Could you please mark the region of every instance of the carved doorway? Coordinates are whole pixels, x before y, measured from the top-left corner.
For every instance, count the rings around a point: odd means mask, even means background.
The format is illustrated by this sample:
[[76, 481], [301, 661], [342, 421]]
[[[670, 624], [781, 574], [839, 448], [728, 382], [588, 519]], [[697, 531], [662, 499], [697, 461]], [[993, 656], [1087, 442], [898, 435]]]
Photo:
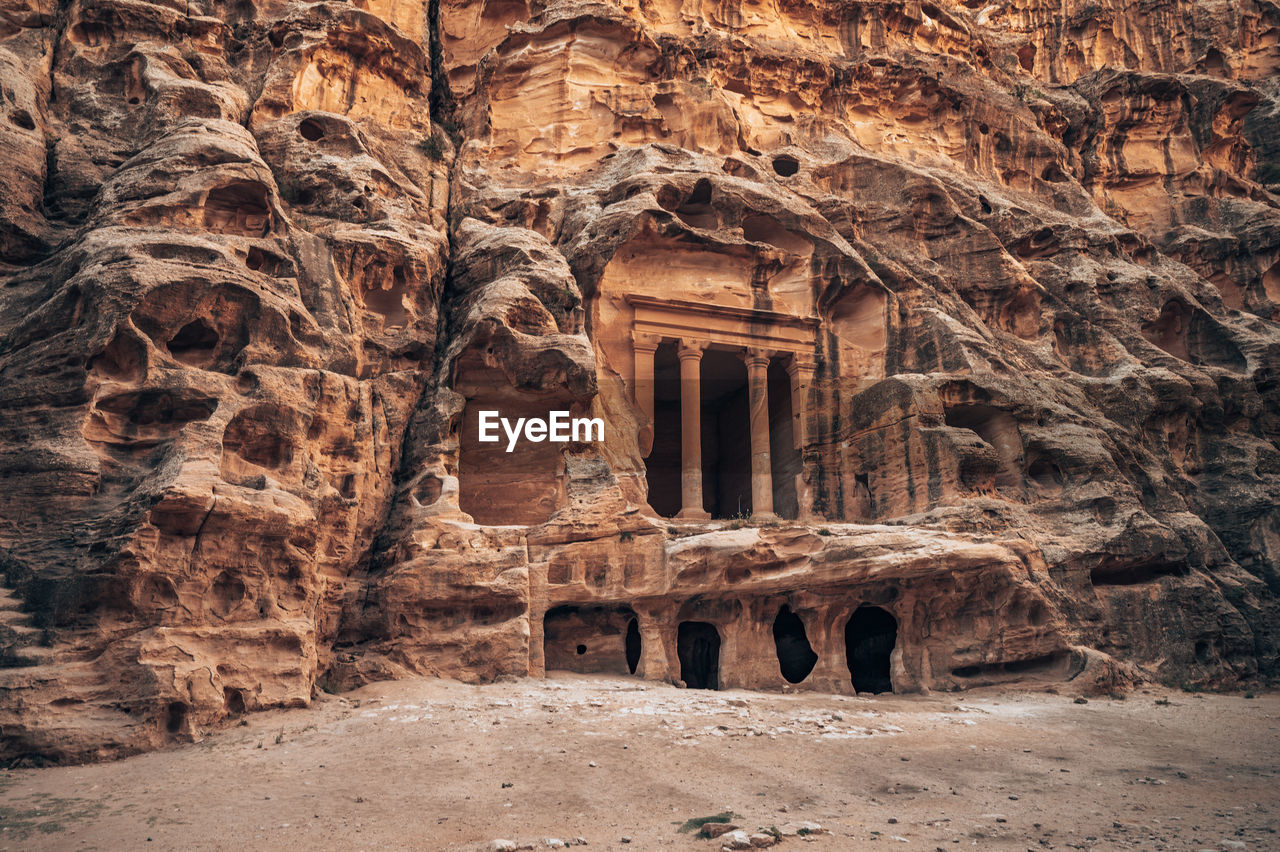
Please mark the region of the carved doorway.
[[678, 626], [677, 652], [681, 668], [681, 678], [689, 689], [719, 689], [718, 673], [719, 667], [720, 638], [717, 630], [711, 623], [687, 621]]
[[847, 623], [845, 634], [846, 658], [856, 692], [882, 693], [892, 691], [890, 657], [896, 642], [897, 622], [893, 615], [881, 608], [872, 606], [862, 606], [855, 611]]

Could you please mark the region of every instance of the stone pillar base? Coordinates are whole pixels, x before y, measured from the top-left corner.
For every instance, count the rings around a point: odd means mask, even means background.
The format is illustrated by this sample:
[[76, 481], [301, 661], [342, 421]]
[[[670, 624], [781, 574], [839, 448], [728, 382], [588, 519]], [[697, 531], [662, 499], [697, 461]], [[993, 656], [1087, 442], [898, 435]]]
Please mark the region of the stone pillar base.
[[710, 513], [702, 510], [686, 508], [680, 510], [675, 517], [678, 519], [689, 520], [697, 520], [704, 521], [712, 519]]

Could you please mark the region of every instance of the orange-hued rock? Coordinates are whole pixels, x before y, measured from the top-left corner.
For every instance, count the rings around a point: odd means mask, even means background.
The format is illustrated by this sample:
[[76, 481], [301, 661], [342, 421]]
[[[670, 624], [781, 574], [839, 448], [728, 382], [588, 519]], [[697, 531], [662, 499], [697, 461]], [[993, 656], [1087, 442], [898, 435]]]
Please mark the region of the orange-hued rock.
[[[467, 2], [0, 2], [0, 369], [0, 759], [109, 757], [191, 738], [246, 711], [307, 703], [316, 692], [417, 673], [479, 681], [562, 668], [684, 682], [687, 686], [920, 691], [1015, 681], [1111, 691], [1142, 678], [1220, 685], [1276, 676], [1280, 642], [1280, 11], [1266, 2], [949, 3]], [[604, 440], [487, 442], [478, 439], [481, 411], [516, 420], [560, 411], [605, 422]]]

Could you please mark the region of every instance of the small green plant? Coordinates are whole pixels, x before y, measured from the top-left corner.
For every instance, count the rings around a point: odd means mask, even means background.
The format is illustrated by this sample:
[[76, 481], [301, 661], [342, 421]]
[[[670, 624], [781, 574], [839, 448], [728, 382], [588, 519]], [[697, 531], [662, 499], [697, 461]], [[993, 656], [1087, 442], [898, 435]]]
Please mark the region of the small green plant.
[[282, 743], [284, 740], [284, 736], [283, 729], [281, 729], [276, 736], [274, 741], [277, 745]]
[[667, 531], [669, 535], [674, 536], [678, 535], [679, 531], [677, 527], [673, 526], [668, 526]]
[[442, 129], [455, 146], [461, 145], [462, 135], [460, 128], [454, 121], [445, 119], [437, 122], [438, 126]]
[[732, 811], [726, 811], [721, 813], [709, 816], [692, 818], [683, 823], [678, 829], [678, 833], [688, 833], [699, 830], [704, 824], [711, 823], [727, 823], [740, 817]]
[[1247, 692], [1242, 696], [1246, 699], [1254, 699], [1256, 695], [1252, 692]]
[[417, 146], [427, 157], [433, 161], [438, 162], [444, 158], [445, 152], [445, 147], [441, 137], [433, 133], [432, 135], [418, 141]]
[[1026, 83], [1019, 82], [1014, 85], [1014, 87], [1010, 92], [1013, 96], [1025, 103], [1035, 99], [1045, 99], [1047, 96], [1043, 91]]
[[633, 532], [629, 531], [623, 531], [619, 533], [619, 541], [624, 542], [631, 541], [634, 536]]
[[823, 536], [831, 536], [832, 532], [829, 528], [820, 528], [817, 532], [818, 535]]

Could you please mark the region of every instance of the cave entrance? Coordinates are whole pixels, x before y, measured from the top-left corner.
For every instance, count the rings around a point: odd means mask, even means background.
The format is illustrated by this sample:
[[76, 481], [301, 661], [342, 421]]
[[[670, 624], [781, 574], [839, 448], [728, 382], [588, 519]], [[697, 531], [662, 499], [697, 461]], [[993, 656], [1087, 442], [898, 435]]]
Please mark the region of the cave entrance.
[[677, 640], [677, 652], [681, 668], [681, 678], [689, 689], [719, 689], [719, 664], [720, 636], [714, 625], [704, 622], [685, 621], [679, 624]]
[[896, 643], [897, 622], [893, 615], [881, 608], [872, 606], [861, 606], [853, 614], [846, 625], [845, 636], [846, 658], [854, 688], [858, 692], [880, 693], [893, 691], [890, 669], [890, 655]]
[[783, 605], [776, 616], [773, 626], [773, 633], [781, 674], [790, 683], [800, 683], [811, 673], [818, 659], [809, 642], [803, 622], [787, 605]]
[[[561, 605], [548, 610], [544, 617], [543, 627], [545, 668], [549, 670], [622, 675], [634, 674], [640, 655], [640, 639], [635, 613], [628, 607]], [[632, 629], [635, 633], [633, 658]]]
[[627, 667], [630, 674], [635, 674], [641, 657], [642, 641], [637, 618], [631, 618], [628, 623], [624, 644]]
[[[698, 386], [702, 507], [714, 519], [747, 518], [753, 513], [749, 392], [747, 370], [740, 350], [709, 348], [700, 355]], [[645, 460], [649, 505], [662, 517], [676, 517], [682, 510], [683, 427], [682, 423], [680, 365], [675, 341], [663, 341], [654, 352], [653, 409], [653, 446]], [[775, 359], [768, 367], [769, 436], [774, 514], [791, 520], [798, 516], [796, 477], [801, 470], [801, 455], [795, 439], [791, 384], [785, 363]]]

